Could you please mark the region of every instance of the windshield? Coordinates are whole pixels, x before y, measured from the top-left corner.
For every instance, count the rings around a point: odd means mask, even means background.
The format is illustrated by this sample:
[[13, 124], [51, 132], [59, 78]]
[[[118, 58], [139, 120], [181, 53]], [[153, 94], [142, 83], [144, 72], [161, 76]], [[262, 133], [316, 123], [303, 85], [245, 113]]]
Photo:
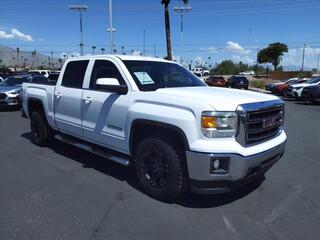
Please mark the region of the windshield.
[[4, 80], [0, 85], [1, 86], [11, 86], [22, 85], [22, 83], [27, 82], [29, 82], [31, 79], [31, 77], [27, 76], [22, 76], [24, 77], [18, 76], [12, 76], [14, 77], [9, 77]]
[[131, 74], [138, 87], [142, 91], [153, 91], [159, 88], [187, 87], [200, 86], [207, 86], [193, 74], [183, 67], [177, 64], [164, 62], [142, 61], [136, 61], [126, 60], [128, 61], [123, 61], [126, 66]]
[[309, 79], [311, 80], [306, 81], [306, 83], [311, 84], [317, 83], [320, 82], [320, 77], [316, 77], [318, 78]]

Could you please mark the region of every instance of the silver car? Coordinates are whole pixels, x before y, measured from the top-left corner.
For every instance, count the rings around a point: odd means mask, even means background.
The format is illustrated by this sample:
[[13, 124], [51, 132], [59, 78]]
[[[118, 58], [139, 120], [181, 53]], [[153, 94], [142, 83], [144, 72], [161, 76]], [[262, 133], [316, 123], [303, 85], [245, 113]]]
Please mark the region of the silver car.
[[0, 106], [16, 106], [20, 104], [19, 97], [20, 92], [21, 94], [22, 88], [22, 83], [25, 82], [30, 82], [33, 76], [29, 75], [17, 75], [15, 76], [11, 76], [7, 78], [1, 83], [0, 84]]

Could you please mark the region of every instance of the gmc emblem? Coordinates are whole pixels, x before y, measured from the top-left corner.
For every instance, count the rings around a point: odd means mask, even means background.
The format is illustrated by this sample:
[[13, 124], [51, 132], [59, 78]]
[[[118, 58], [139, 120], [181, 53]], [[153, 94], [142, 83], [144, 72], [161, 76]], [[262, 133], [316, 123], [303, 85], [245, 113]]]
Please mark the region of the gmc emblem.
[[264, 119], [263, 122], [263, 128], [266, 129], [264, 128], [269, 128], [277, 124], [277, 122], [276, 118], [271, 118], [267, 119]]

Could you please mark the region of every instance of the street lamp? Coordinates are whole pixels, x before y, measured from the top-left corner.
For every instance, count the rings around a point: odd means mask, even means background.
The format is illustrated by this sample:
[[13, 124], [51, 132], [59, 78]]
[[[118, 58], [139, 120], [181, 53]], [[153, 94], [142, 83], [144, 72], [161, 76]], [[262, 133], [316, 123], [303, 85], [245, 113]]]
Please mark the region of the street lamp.
[[114, 47], [113, 41], [113, 37], [111, 36], [113, 36], [113, 32], [116, 32], [116, 29], [112, 27], [112, 30], [111, 32], [110, 30], [111, 28], [107, 28], [107, 30], [110, 34], [110, 52], [113, 53]]
[[183, 43], [183, 15], [186, 13], [190, 12], [193, 9], [189, 6], [185, 6], [187, 5], [183, 6], [176, 6], [173, 8], [176, 13], [180, 13], [181, 17], [181, 40], [180, 45], [181, 51], [182, 53]]
[[319, 66], [320, 54], [318, 54], [317, 63], [317, 75], [319, 72]]
[[80, 16], [80, 35], [81, 39], [80, 46], [80, 53], [82, 57], [83, 55], [83, 45], [84, 47], [83, 40], [83, 36], [82, 19], [82, 12], [84, 12], [89, 8], [85, 5], [69, 5], [69, 9], [76, 11], [78, 11]]
[[109, 0], [109, 26], [108, 31], [110, 35], [110, 49], [111, 55], [114, 51], [112, 50], [114, 49], [113, 38], [113, 32], [115, 32], [115, 29], [113, 28], [112, 15], [112, 0]]

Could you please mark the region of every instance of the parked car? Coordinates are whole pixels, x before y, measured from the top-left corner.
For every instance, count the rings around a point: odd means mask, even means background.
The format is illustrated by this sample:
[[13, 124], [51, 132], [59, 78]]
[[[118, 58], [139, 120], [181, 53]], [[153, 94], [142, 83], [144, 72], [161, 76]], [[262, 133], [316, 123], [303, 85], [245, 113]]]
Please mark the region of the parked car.
[[210, 86], [225, 87], [226, 83], [226, 79], [225, 81], [224, 77], [220, 76], [210, 76], [206, 81], [206, 83]]
[[298, 99], [296, 100], [302, 99], [302, 91], [304, 87], [317, 85], [320, 84], [320, 77], [316, 77], [316, 78], [311, 79], [307, 81], [304, 83], [298, 84], [294, 84], [289, 87], [286, 94], [288, 97], [292, 97]]
[[248, 76], [256, 74], [253, 72], [255, 71], [246, 71], [244, 72], [240, 72], [239, 75]]
[[202, 73], [198, 72], [193, 72], [193, 74], [197, 77], [203, 82], [205, 81], [205, 79]]
[[22, 89], [22, 85], [24, 82], [28, 82], [32, 79], [32, 75], [15, 75], [7, 78], [0, 84], [0, 105], [3, 106], [18, 106], [20, 102], [19, 101], [19, 94], [21, 93]]
[[271, 91], [271, 89], [275, 86], [280, 84], [284, 84], [289, 83], [289, 82], [294, 80], [298, 80], [298, 78], [291, 78], [289, 79], [288, 79], [281, 81], [274, 82], [266, 84], [265, 89], [269, 91]]
[[320, 84], [317, 85], [309, 86], [304, 87], [301, 94], [302, 98], [312, 103], [315, 103], [320, 100]]
[[46, 77], [48, 77], [51, 72], [51, 70], [31, 70], [30, 69], [29, 74], [42, 75]]
[[272, 93], [278, 95], [287, 97], [288, 96], [287, 92], [290, 85], [302, 83], [306, 82], [306, 80], [304, 79], [291, 79], [290, 81], [286, 81], [286, 83], [278, 84], [272, 87], [271, 90]]
[[247, 92], [230, 89], [208, 87], [193, 74], [177, 63], [155, 58], [121, 55], [85, 56], [67, 59], [55, 86], [29, 83], [23, 83], [23, 107], [31, 122], [31, 138], [34, 143], [43, 146], [49, 144], [54, 136], [64, 142], [87, 150], [126, 166], [133, 165], [140, 183], [145, 192], [153, 197], [164, 200], [175, 198], [187, 190], [199, 193], [220, 193], [232, 191], [239, 186], [259, 179], [266, 171], [282, 157], [285, 147], [286, 135], [283, 129], [284, 103], [278, 97], [254, 92]]
[[21, 106], [22, 102], [22, 84], [26, 82], [31, 82], [36, 83], [47, 84], [49, 83], [49, 79], [41, 75], [31, 75], [27, 74], [29, 75], [14, 75], [7, 78], [0, 84], [0, 105], [5, 106]]
[[233, 76], [229, 78], [226, 84], [227, 87], [235, 88], [240, 89], [245, 89], [247, 90], [249, 86], [249, 83], [246, 77], [242, 76]]

